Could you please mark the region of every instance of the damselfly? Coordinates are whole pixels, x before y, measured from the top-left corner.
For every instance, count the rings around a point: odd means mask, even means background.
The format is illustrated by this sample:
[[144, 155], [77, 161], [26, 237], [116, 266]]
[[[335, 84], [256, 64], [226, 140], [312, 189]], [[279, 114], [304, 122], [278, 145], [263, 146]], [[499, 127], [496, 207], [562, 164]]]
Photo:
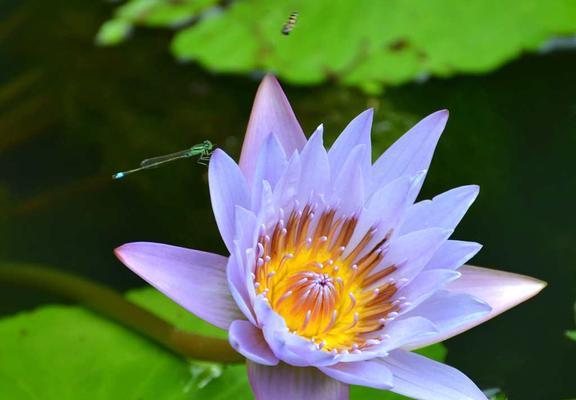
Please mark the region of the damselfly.
[[146, 159], [141, 162], [139, 168], [137, 168], [117, 173], [112, 176], [113, 179], [120, 179], [125, 177], [125, 176], [142, 170], [155, 168], [161, 165], [178, 159], [187, 158], [198, 156], [198, 164], [206, 165], [215, 146], [208, 140], [206, 140], [201, 143], [194, 146], [188, 149], [166, 155]]

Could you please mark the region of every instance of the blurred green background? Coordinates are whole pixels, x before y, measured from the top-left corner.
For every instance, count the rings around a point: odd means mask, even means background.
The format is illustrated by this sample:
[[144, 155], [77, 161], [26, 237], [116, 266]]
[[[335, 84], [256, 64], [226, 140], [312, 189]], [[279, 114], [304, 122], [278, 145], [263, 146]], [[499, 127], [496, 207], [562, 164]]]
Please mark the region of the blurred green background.
[[[558, 400], [576, 397], [576, 343], [565, 336], [566, 329], [574, 329], [574, 301], [576, 297], [576, 240], [574, 150], [576, 146], [576, 3], [572, 1], [315, 1], [132, 1], [128, 3], [73, 0], [5, 0], [0, 3], [0, 264], [31, 263], [53, 267], [98, 281], [122, 291], [144, 284], [116, 260], [111, 251], [124, 242], [147, 240], [225, 253], [210, 210], [205, 167], [186, 160], [113, 182], [109, 176], [116, 171], [132, 168], [145, 158], [183, 149], [207, 138], [237, 158], [256, 87], [265, 71], [277, 73], [300, 121], [308, 135], [322, 121], [331, 141], [352, 117], [371, 106], [376, 109], [373, 137], [376, 156], [418, 119], [438, 109], [448, 108], [452, 114], [421, 195], [426, 198], [456, 186], [473, 183], [481, 185], [481, 194], [453, 237], [484, 243], [484, 248], [472, 263], [534, 276], [550, 283], [539, 296], [500, 317], [446, 342], [448, 363], [463, 371], [483, 388], [500, 387], [511, 400]], [[0, 285], [0, 313], [5, 317], [62, 299], [36, 291]], [[7, 360], [0, 358], [0, 389], [15, 379]], [[291, 11], [297, 10], [300, 16], [290, 36], [279, 34]], [[151, 399], [152, 388], [134, 398]], [[110, 393], [101, 398], [133, 398]], [[172, 398], [158, 391], [153, 398]], [[0, 328], [0, 355], [4, 342]]]

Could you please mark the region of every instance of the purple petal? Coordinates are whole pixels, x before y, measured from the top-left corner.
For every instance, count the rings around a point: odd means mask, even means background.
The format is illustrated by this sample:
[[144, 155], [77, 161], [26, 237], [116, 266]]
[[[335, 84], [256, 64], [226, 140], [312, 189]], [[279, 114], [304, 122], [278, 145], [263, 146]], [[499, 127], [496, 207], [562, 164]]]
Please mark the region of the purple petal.
[[423, 119], [393, 144], [375, 163], [373, 169], [373, 187], [376, 188], [380, 187], [403, 175], [412, 176], [419, 171], [428, 169], [431, 160], [438, 140], [446, 124], [448, 117], [448, 110], [441, 110], [430, 115]]
[[406, 220], [402, 225], [401, 229], [401, 233], [407, 233], [413, 231], [434, 227], [438, 227], [448, 229], [454, 229], [460, 221], [477, 196], [480, 188], [474, 184], [453, 189], [437, 196], [430, 200], [421, 201], [413, 206], [408, 212]]
[[439, 228], [430, 228], [424, 230], [413, 232], [399, 237], [392, 241], [388, 250], [379, 268], [386, 268], [391, 265], [396, 265], [398, 269], [389, 276], [397, 281], [403, 279], [405, 284], [409, 283], [413, 278], [417, 276], [432, 257], [437, 250], [447, 239], [453, 231]]
[[233, 299], [229, 291], [226, 276], [226, 268], [227, 258], [209, 253], [167, 245], [154, 243], [139, 242], [126, 244], [116, 249], [115, 254], [125, 265], [152, 285], [189, 311], [208, 322], [220, 328], [227, 329], [232, 321], [244, 318]]
[[403, 297], [411, 304], [405, 307], [401, 307], [401, 312], [405, 312], [417, 306], [431, 296], [437, 291], [443, 287], [449, 282], [456, 280], [462, 275], [459, 272], [441, 269], [433, 269], [431, 270], [423, 270], [411, 283], [404, 287], [396, 293], [395, 298]]
[[232, 322], [229, 329], [229, 341], [232, 347], [247, 358], [259, 364], [272, 366], [277, 365], [279, 361], [274, 355], [267, 344], [260, 329], [256, 328], [253, 324], [247, 321], [237, 320]]
[[390, 391], [413, 398], [423, 400], [487, 400], [486, 396], [482, 392], [471, 380], [459, 371], [451, 367], [429, 359], [420, 355], [401, 350], [397, 350], [381, 360], [392, 372], [394, 384]]
[[472, 295], [486, 302], [491, 307], [491, 311], [480, 318], [459, 326], [455, 329], [446, 332], [439, 340], [444, 340], [460, 333], [488, 320], [529, 299], [539, 293], [547, 284], [540, 280], [530, 277], [513, 273], [477, 267], [465, 266], [458, 270], [463, 275], [458, 279], [449, 283], [445, 288], [454, 293]]
[[366, 149], [365, 145], [359, 145], [349, 151], [347, 158], [343, 160], [343, 164], [339, 166], [339, 171], [335, 177], [333, 183], [333, 197], [330, 203], [338, 208], [339, 211], [345, 214], [351, 214], [358, 211], [364, 205], [364, 189], [365, 185], [363, 172], [360, 166], [363, 158], [365, 157]]
[[298, 189], [299, 193], [298, 200], [304, 203], [311, 201], [310, 195], [313, 193], [328, 198], [331, 192], [330, 167], [327, 154], [323, 144], [323, 128], [321, 124], [312, 135], [301, 153], [302, 169], [304, 172]]
[[407, 345], [416, 341], [423, 340], [437, 334], [438, 330], [433, 323], [425, 318], [419, 317], [409, 317], [411, 318], [400, 319], [389, 322], [379, 333], [383, 336], [382, 343], [377, 346], [379, 350], [388, 352]]
[[[350, 240], [344, 255], [345, 256], [351, 253], [369, 229], [376, 228], [372, 243], [379, 243], [390, 231], [395, 229], [403, 217], [410, 203], [410, 194], [416, 178], [402, 177], [395, 180], [379, 190], [372, 195], [365, 208], [360, 215], [357, 226]], [[359, 254], [361, 258], [367, 250]], [[365, 246], [370, 250], [371, 246]]]
[[254, 191], [253, 196], [252, 196], [254, 200], [253, 204], [252, 209], [258, 212], [258, 217], [260, 218], [260, 222], [268, 220], [276, 215], [276, 211], [274, 203], [273, 192], [271, 185], [268, 181], [261, 181], [258, 189], [255, 184]]
[[355, 362], [340, 363], [332, 366], [319, 368], [321, 371], [330, 377], [344, 383], [349, 384], [365, 386], [380, 389], [390, 389], [393, 385], [393, 376], [391, 372], [385, 364], [376, 358], [375, 360]]
[[[238, 307], [247, 319], [252, 323], [256, 323], [256, 320], [252, 305], [255, 294], [253, 287], [251, 288], [249, 284], [250, 276], [250, 272], [245, 270], [244, 263], [238, 260], [244, 255], [238, 252], [228, 257], [228, 264], [226, 269], [229, 288], [231, 294]], [[252, 252], [246, 255], [246, 258], [250, 257], [254, 261], [254, 253]]]
[[474, 242], [459, 241], [453, 240], [448, 240], [438, 249], [432, 258], [425, 267], [426, 270], [437, 269], [449, 269], [454, 270], [460, 267], [478, 253], [483, 246]]
[[315, 368], [310, 368], [294, 367], [284, 364], [280, 364], [273, 367], [265, 366], [249, 361], [247, 363], [249, 380], [256, 400], [342, 400], [348, 400], [349, 396], [349, 390], [348, 386], [330, 378]]
[[373, 109], [368, 109], [353, 119], [339, 136], [331, 147], [328, 154], [332, 171], [340, 171], [343, 167], [344, 163], [348, 158], [350, 151], [359, 145], [364, 145], [366, 150], [358, 164], [361, 168], [364, 179], [368, 184], [371, 171], [371, 142], [370, 135], [373, 117]]
[[259, 185], [262, 180], [267, 180], [273, 186], [276, 184], [287, 165], [288, 161], [285, 152], [277, 138], [276, 134], [270, 133], [261, 146], [254, 174], [254, 178], [253, 185]]
[[263, 80], [258, 89], [252, 110], [245, 137], [240, 158], [240, 167], [248, 182], [252, 182], [261, 145], [270, 133], [274, 133], [277, 137], [285, 152], [289, 156], [295, 151], [303, 148], [306, 142], [304, 134], [280, 85], [274, 76], [268, 74]]
[[435, 325], [438, 331], [436, 335], [429, 336], [427, 339], [413, 342], [405, 348], [413, 349], [423, 347], [427, 345], [439, 342], [456, 334], [468, 329], [467, 327], [477, 325], [481, 319], [490, 313], [491, 307], [483, 301], [470, 295], [463, 293], [457, 293], [446, 290], [440, 290], [421, 304], [410, 311], [403, 314], [403, 318], [418, 316], [428, 319]]
[[296, 198], [299, 188], [299, 183], [301, 179], [302, 171], [302, 167], [300, 155], [294, 152], [284, 172], [274, 187], [273, 194], [273, 204], [277, 207], [284, 207]]
[[230, 253], [233, 253], [233, 242], [235, 235], [235, 206], [240, 206], [247, 209], [250, 207], [250, 198], [248, 189], [245, 178], [236, 163], [225, 153], [217, 148], [212, 155], [209, 165], [209, 186], [212, 206], [218, 228], [223, 239]]
[[318, 349], [312, 341], [290, 332], [287, 327], [283, 318], [271, 309], [267, 302], [260, 296], [255, 299], [254, 308], [259, 325], [262, 329], [265, 338], [271, 349], [277, 358], [291, 365], [300, 367], [311, 366], [324, 366], [337, 363], [336, 356], [328, 352]]

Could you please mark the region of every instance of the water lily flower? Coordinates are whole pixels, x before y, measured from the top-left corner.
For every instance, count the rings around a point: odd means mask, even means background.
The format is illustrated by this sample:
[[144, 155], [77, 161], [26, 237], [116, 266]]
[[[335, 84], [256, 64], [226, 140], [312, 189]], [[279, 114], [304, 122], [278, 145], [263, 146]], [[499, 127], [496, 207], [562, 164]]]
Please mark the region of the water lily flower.
[[426, 200], [415, 202], [449, 113], [441, 110], [421, 120], [372, 164], [370, 133], [373, 113], [369, 109], [351, 121], [328, 151], [324, 148], [322, 125], [307, 140], [280, 86], [273, 76], [266, 76], [258, 91], [238, 164], [224, 152], [216, 149], [209, 164], [209, 187], [215, 219], [229, 255], [224, 256], [156, 243], [129, 243], [115, 250], [124, 264], [189, 311], [216, 326], [228, 330], [230, 344], [247, 359], [249, 380], [257, 400], [347, 399], [350, 384], [388, 390], [417, 399], [487, 399], [474, 383], [458, 370], [411, 351], [444, 340], [492, 318], [538, 293], [546, 285], [539, 280], [511, 273], [462, 265], [480, 250], [480, 244], [448, 239], [478, 193], [478, 186], [462, 186]]

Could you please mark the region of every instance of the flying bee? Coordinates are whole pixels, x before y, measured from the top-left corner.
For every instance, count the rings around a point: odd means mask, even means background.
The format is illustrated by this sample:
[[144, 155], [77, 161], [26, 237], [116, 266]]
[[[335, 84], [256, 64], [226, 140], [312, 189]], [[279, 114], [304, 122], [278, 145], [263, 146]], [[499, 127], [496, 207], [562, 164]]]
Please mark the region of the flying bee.
[[297, 21], [298, 16], [298, 12], [293, 12], [289, 17], [288, 21], [285, 23], [282, 29], [281, 33], [288, 36], [293, 29]]

